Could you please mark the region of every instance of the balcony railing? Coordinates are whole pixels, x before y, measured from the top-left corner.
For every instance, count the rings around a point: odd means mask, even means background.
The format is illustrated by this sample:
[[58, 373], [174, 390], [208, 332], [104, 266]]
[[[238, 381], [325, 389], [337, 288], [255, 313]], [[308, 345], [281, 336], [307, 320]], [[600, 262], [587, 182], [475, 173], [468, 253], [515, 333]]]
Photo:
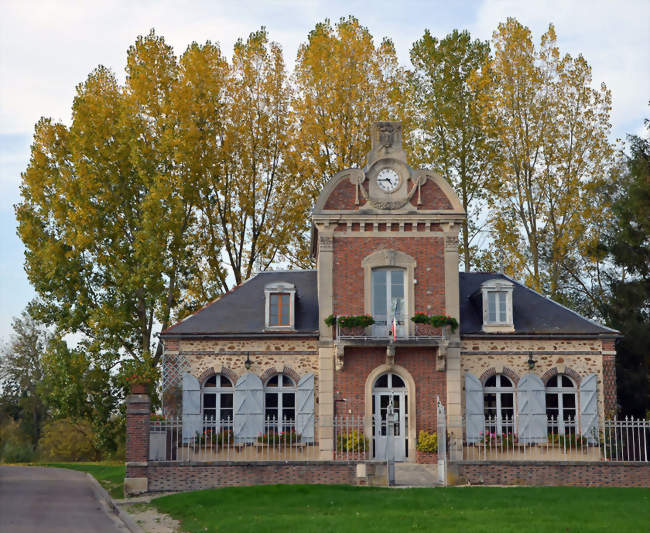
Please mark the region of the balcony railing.
[[395, 339], [393, 339], [392, 327], [391, 323], [384, 324], [379, 325], [375, 324], [365, 328], [361, 327], [343, 328], [337, 322], [336, 327], [336, 339], [341, 341], [356, 342], [387, 342], [394, 341], [398, 343], [402, 342], [406, 343], [429, 342], [433, 341], [438, 344], [447, 339], [447, 328], [436, 328], [419, 324], [414, 324], [406, 320], [400, 320], [401, 324], [397, 326], [396, 331]]

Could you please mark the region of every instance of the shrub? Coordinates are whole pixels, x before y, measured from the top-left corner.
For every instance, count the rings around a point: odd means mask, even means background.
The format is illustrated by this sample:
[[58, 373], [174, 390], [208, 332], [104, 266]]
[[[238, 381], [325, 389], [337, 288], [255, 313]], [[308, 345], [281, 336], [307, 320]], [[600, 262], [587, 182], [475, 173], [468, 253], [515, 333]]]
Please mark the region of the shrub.
[[0, 461], [8, 463], [23, 462], [29, 462], [35, 459], [35, 453], [29, 437], [21, 427], [18, 421], [11, 419], [0, 426]]
[[26, 443], [5, 442], [0, 450], [0, 460], [5, 463], [16, 463], [29, 462], [33, 461], [35, 457], [35, 453], [31, 445]]
[[424, 430], [420, 430], [418, 435], [417, 446], [417, 450], [421, 452], [430, 453], [438, 453], [438, 445], [437, 434], [436, 432], [430, 433]]
[[366, 438], [360, 430], [354, 430], [347, 433], [339, 433], [337, 436], [337, 451], [348, 452], [361, 452], [369, 450], [369, 443], [368, 438]]
[[95, 445], [96, 436], [88, 420], [75, 421], [68, 419], [59, 419], [46, 424], [38, 446], [42, 459], [68, 461], [91, 461], [99, 459], [99, 453]]

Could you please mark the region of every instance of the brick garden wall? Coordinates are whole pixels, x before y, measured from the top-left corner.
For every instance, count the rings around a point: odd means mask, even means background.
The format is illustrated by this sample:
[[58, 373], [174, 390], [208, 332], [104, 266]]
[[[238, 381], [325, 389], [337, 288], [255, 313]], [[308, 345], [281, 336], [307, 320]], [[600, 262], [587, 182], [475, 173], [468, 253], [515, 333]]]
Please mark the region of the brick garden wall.
[[450, 464], [449, 471], [457, 470], [458, 482], [464, 483], [468, 482], [473, 485], [508, 485], [553, 486], [610, 487], [641, 487], [650, 488], [650, 463], [637, 463], [615, 462], [602, 463], [568, 462], [466, 462]]
[[148, 478], [148, 492], [185, 491], [234, 486], [245, 486], [271, 484], [344, 484], [353, 485], [360, 484], [356, 475], [356, 462], [298, 462], [290, 463], [268, 462], [240, 463], [181, 464], [170, 462], [149, 463], [145, 470]]

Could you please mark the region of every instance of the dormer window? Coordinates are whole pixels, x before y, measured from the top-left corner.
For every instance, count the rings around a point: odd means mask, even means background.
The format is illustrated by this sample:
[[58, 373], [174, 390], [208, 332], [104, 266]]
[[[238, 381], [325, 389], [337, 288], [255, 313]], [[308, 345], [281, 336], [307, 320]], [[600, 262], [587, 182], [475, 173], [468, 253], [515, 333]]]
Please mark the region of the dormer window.
[[514, 331], [512, 304], [513, 283], [507, 280], [500, 278], [485, 281], [481, 286], [483, 313], [483, 332], [510, 332]]
[[266, 302], [265, 309], [265, 327], [270, 330], [279, 329], [295, 329], [295, 285], [285, 282], [277, 282], [265, 286], [265, 298]]

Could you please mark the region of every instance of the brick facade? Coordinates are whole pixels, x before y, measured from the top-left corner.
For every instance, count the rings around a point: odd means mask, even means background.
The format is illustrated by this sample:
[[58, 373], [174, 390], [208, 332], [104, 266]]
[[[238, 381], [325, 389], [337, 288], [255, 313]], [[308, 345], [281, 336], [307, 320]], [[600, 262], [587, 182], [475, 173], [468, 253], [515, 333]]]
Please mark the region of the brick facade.
[[362, 266], [362, 260], [377, 250], [394, 250], [408, 254], [416, 260], [415, 277], [417, 281], [415, 288], [415, 310], [433, 314], [445, 314], [445, 304], [444, 241], [442, 237], [371, 237], [361, 238], [336, 236], [334, 242], [333, 289], [333, 309], [335, 315], [359, 315], [368, 312], [364, 308], [364, 270]]
[[633, 463], [615, 462], [609, 463], [565, 462], [463, 462], [454, 464], [449, 467], [450, 472], [455, 471], [458, 483], [469, 483], [473, 485], [520, 485], [543, 486], [621, 487], [641, 487], [650, 488], [650, 463]]
[[[443, 402], [446, 395], [446, 374], [436, 370], [435, 362], [437, 349], [411, 348], [397, 348], [395, 358], [395, 364], [407, 370], [411, 375], [415, 383], [416, 413], [416, 432], [423, 430], [435, 433], [437, 426], [437, 415], [435, 405], [437, 394]], [[366, 380], [371, 371], [386, 362], [386, 348], [359, 348], [347, 347], [345, 357], [345, 368], [341, 371], [336, 371], [334, 384], [335, 400], [347, 400], [344, 402], [336, 401], [337, 414], [347, 414], [349, 410], [354, 414], [369, 416], [373, 413], [365, 413], [365, 386]], [[410, 417], [409, 424], [414, 423]]]

